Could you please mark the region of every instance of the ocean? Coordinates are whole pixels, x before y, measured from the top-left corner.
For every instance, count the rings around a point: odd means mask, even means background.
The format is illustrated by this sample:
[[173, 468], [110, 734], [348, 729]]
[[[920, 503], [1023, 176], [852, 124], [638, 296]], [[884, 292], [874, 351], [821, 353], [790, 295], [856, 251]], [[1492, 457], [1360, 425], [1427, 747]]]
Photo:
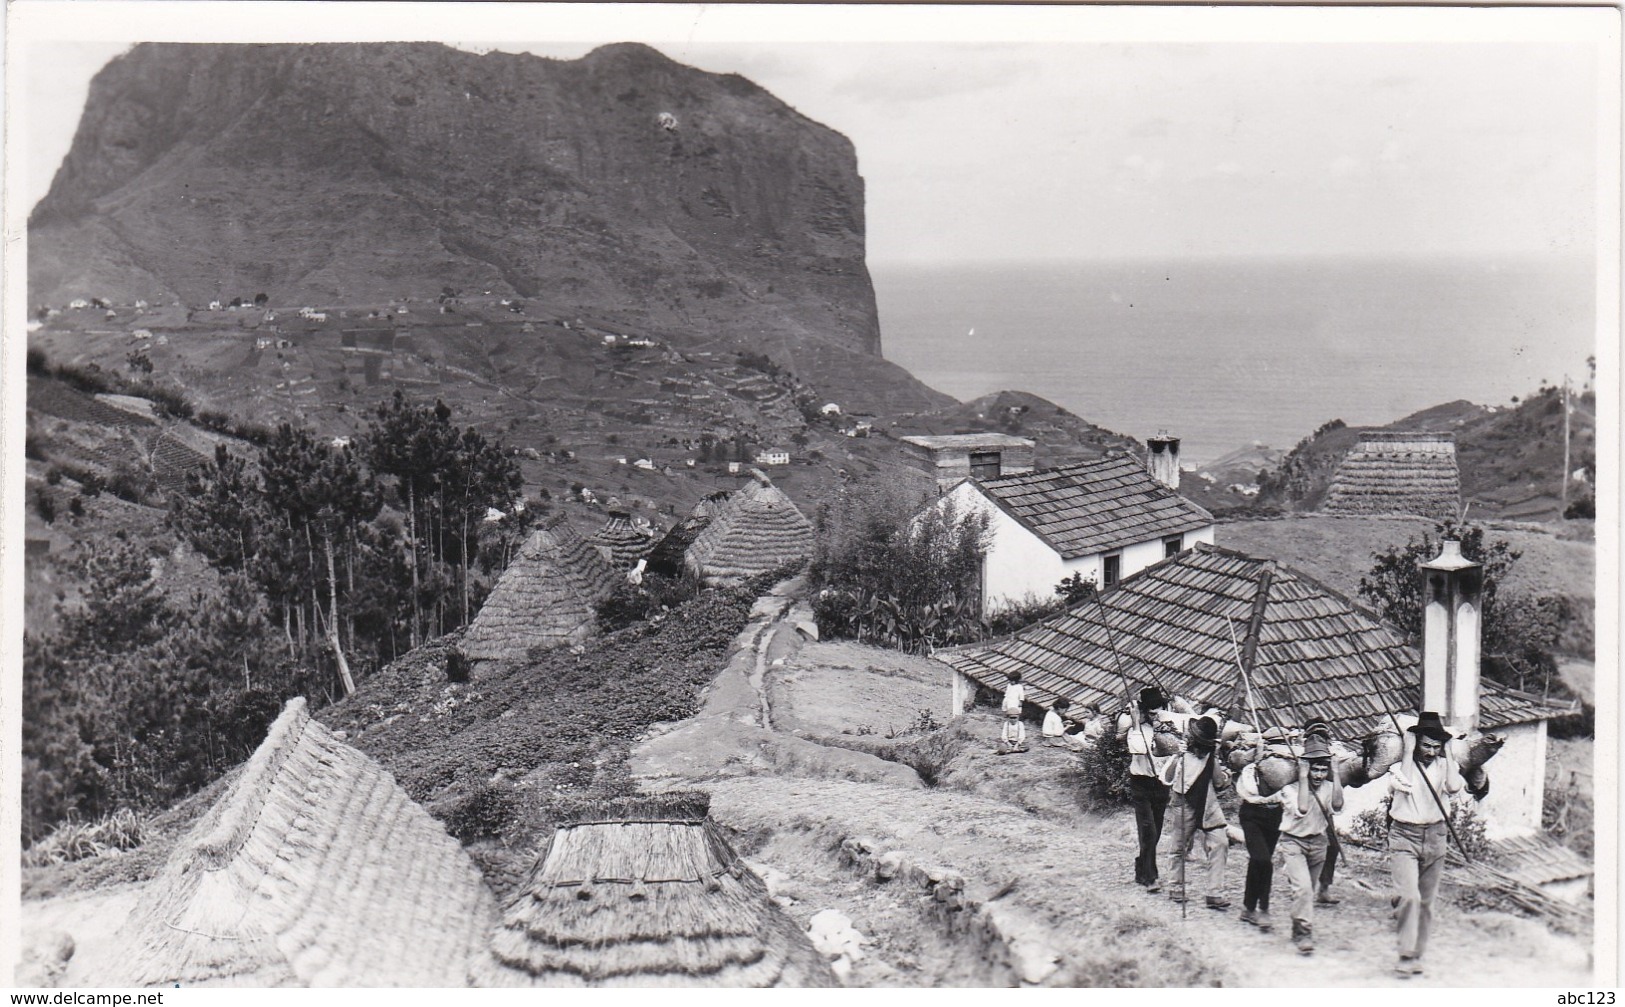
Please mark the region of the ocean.
[[1275, 259], [1257, 258], [955, 266], [870, 265], [878, 303], [884, 354], [933, 387], [964, 400], [1006, 388], [1036, 393], [1101, 426], [1142, 439], [1164, 428], [1182, 439], [1182, 460], [1201, 463], [1256, 442], [1287, 449], [1333, 418], [1353, 425], [1386, 424], [1421, 409], [1459, 399], [1497, 406], [1568, 376], [1579, 385], [1595, 342], [1595, 278], [1588, 261], [1516, 259]]

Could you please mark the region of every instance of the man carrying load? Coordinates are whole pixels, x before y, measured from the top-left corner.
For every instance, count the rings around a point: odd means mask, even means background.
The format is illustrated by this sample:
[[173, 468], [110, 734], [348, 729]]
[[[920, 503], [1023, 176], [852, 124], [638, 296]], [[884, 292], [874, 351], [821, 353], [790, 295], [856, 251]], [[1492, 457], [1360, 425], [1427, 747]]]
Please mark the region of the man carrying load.
[[1418, 723], [1406, 730], [1415, 736], [1411, 755], [1394, 764], [1379, 782], [1379, 794], [1391, 797], [1388, 841], [1390, 870], [1398, 896], [1398, 959], [1394, 971], [1401, 976], [1419, 975], [1423, 971], [1421, 960], [1426, 946], [1435, 898], [1441, 882], [1447, 849], [1448, 829], [1444, 800], [1466, 788], [1464, 777], [1445, 747], [1452, 738], [1436, 712], [1422, 712]]

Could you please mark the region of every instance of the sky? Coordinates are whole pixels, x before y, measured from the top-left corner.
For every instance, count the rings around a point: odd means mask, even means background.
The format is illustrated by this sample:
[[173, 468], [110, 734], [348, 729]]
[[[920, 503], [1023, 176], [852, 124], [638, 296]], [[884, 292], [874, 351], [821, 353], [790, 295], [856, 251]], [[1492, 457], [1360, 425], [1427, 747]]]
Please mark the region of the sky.
[[19, 118], [8, 153], [24, 177], [11, 182], [31, 206], [41, 197], [70, 142], [92, 74], [133, 39], [301, 41], [412, 37], [573, 59], [601, 43], [638, 39], [703, 70], [741, 73], [854, 142], [866, 188], [870, 264], [1009, 262], [1180, 256], [1490, 254], [1591, 257], [1598, 238], [1599, 199], [1615, 178], [1599, 179], [1599, 147], [1618, 94], [1598, 100], [1617, 64], [1598, 55], [1618, 39], [1618, 15], [1611, 10], [1331, 9], [891, 8], [575, 7], [417, 4], [375, 5], [397, 16], [368, 17], [344, 4], [301, 4], [298, 18], [276, 17], [276, 4], [243, 4], [226, 17], [199, 17], [206, 4], [24, 2], [12, 5], [11, 115]]

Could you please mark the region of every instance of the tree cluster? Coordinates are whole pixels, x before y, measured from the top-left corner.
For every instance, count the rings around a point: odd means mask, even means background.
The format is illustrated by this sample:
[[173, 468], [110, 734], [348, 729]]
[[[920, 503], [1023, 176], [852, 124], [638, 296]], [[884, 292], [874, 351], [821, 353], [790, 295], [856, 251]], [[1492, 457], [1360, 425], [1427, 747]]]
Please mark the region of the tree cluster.
[[167, 521], [208, 564], [214, 585], [179, 601], [166, 595], [152, 571], [152, 557], [129, 542], [86, 548], [83, 602], [64, 611], [52, 637], [28, 637], [25, 664], [25, 837], [31, 840], [62, 818], [102, 815], [116, 808], [158, 806], [204, 785], [253, 749], [286, 697], [302, 693], [318, 704], [354, 690], [355, 682], [419, 643], [467, 624], [526, 533], [535, 513], [521, 505], [518, 467], [505, 448], [451, 422], [450, 408], [414, 406], [397, 393], [353, 442], [331, 440], [284, 423], [270, 434], [251, 461], [219, 448], [213, 461], [188, 475], [186, 492], [172, 497]]
[[987, 631], [980, 617], [978, 583], [981, 563], [987, 548], [988, 516], [981, 512], [958, 514], [948, 500], [928, 508], [929, 498], [879, 479], [844, 486], [839, 496], [822, 506], [817, 514], [818, 546], [811, 570], [814, 585], [821, 588], [814, 608], [821, 632], [920, 651], [932, 646], [980, 639]]
[[1370, 573], [1359, 581], [1359, 594], [1385, 621], [1401, 631], [1412, 646], [1420, 646], [1422, 630], [1423, 583], [1418, 566], [1439, 556], [1443, 539], [1459, 539], [1463, 556], [1482, 565], [1481, 613], [1483, 670], [1488, 677], [1520, 690], [1544, 693], [1561, 686], [1557, 679], [1555, 655], [1564, 624], [1570, 614], [1564, 599], [1551, 597], [1531, 598], [1504, 592], [1502, 587], [1522, 555], [1503, 539], [1490, 539], [1480, 524], [1448, 522], [1436, 523], [1434, 531], [1374, 555]]

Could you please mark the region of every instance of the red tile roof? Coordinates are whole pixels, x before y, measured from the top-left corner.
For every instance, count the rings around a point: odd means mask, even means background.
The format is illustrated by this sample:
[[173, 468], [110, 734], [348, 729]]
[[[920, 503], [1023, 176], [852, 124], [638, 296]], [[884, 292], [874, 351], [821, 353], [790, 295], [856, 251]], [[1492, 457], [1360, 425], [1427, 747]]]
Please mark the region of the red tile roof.
[[1200, 529], [1213, 523], [1213, 515], [1157, 482], [1137, 459], [1120, 455], [1072, 465], [976, 481], [987, 496], [1067, 559], [1090, 555], [1137, 543]]
[[[1033, 700], [1043, 703], [1063, 695], [1079, 710], [1088, 703], [1115, 710], [1125, 699], [1124, 677], [1134, 691], [1148, 683], [1201, 702], [1246, 710], [1237, 658], [1252, 644], [1255, 654], [1249, 681], [1263, 725], [1300, 726], [1310, 715], [1326, 718], [1343, 737], [1363, 734], [1392, 712], [1415, 711], [1420, 689], [1420, 656], [1397, 632], [1348, 599], [1284, 565], [1200, 543], [1193, 549], [1155, 564], [1067, 612], [991, 643], [939, 651], [937, 657], [982, 684], [1001, 689], [1008, 671], [1019, 670]], [[1481, 724], [1486, 729], [1574, 712], [1572, 707], [1521, 694], [1486, 680], [1482, 689]]]

